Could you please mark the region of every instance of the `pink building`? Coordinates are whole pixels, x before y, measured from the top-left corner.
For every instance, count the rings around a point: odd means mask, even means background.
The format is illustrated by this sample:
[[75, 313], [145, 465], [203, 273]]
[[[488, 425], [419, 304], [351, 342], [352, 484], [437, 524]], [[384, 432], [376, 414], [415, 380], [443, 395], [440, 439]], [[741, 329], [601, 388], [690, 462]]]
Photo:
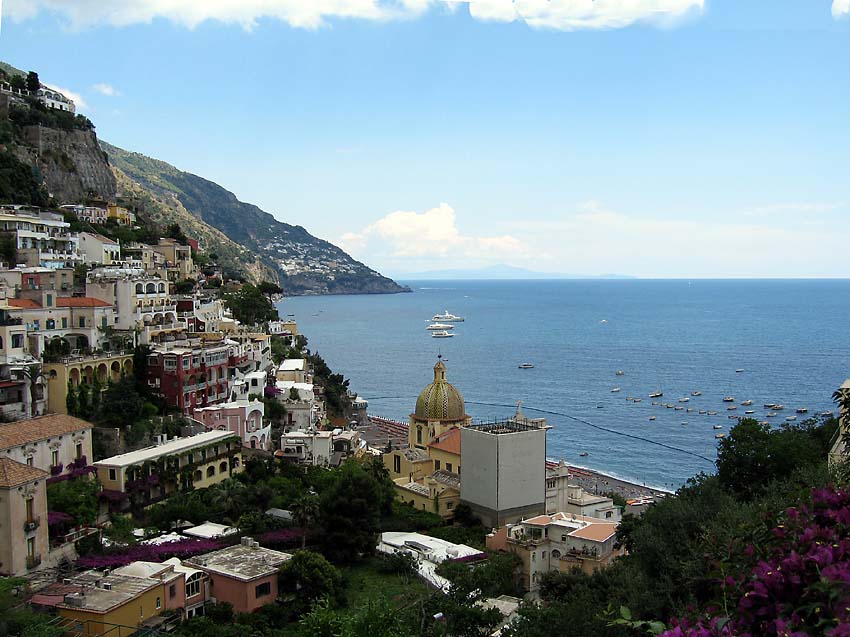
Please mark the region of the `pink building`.
[[242, 537], [240, 544], [195, 557], [184, 562], [185, 566], [200, 569], [210, 577], [210, 597], [218, 602], [226, 602], [232, 605], [234, 612], [252, 612], [267, 604], [274, 602], [278, 595], [278, 584], [277, 580], [279, 568], [292, 557], [290, 554], [264, 548], [250, 538]]
[[271, 449], [270, 432], [270, 425], [263, 426], [264, 403], [256, 400], [252, 401], [239, 400], [206, 407], [194, 408], [192, 412], [192, 417], [201, 422], [210, 430], [226, 430], [237, 434], [242, 440], [242, 446], [267, 450]]

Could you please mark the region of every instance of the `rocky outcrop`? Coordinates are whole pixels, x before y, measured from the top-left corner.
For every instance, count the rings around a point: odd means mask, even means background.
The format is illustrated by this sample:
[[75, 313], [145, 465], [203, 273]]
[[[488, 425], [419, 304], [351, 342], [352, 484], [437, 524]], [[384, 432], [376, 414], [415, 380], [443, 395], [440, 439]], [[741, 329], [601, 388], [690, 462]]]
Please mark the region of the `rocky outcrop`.
[[51, 195], [61, 204], [82, 202], [88, 197], [93, 196], [108, 200], [114, 200], [116, 192], [116, 182], [105, 153], [101, 150], [95, 132], [84, 130], [60, 130], [37, 126], [26, 126], [22, 132], [22, 138], [14, 149], [16, 155], [21, 161], [38, 168]]

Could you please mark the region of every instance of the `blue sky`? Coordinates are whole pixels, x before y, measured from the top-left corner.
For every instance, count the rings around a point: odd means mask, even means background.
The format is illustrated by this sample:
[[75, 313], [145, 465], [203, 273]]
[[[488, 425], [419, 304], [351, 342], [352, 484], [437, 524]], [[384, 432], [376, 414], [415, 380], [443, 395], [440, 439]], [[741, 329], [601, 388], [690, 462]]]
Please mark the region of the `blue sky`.
[[78, 94], [103, 140], [159, 158], [215, 181], [279, 217], [342, 245], [357, 257], [389, 274], [505, 263], [540, 271], [596, 274], [610, 272], [652, 277], [849, 276], [850, 204], [850, 0], [476, 0], [459, 3], [424, 0], [4, 0], [0, 59], [40, 73], [43, 81]]

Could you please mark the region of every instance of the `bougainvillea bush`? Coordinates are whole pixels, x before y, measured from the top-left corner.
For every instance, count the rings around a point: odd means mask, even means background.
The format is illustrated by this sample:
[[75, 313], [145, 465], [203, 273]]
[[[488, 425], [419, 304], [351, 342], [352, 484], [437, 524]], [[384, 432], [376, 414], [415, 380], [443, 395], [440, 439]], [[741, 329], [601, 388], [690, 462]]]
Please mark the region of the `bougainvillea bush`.
[[711, 637], [715, 636], [754, 637], [758, 636], [803, 637], [822, 635], [829, 637], [850, 637], [850, 489], [827, 488], [813, 491], [811, 503], [787, 509], [766, 539], [758, 545], [750, 544], [744, 549], [740, 564], [744, 567], [736, 574], [726, 575], [720, 583], [722, 597], [717, 606], [706, 608], [700, 617], [679, 618], [671, 622], [672, 627], [662, 633], [662, 637]]

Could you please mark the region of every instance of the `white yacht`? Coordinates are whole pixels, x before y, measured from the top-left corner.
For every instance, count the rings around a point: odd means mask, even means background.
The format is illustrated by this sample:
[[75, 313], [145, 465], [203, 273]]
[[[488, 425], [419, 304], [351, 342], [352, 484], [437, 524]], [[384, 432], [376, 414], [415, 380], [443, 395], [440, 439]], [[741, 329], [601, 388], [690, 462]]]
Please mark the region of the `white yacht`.
[[697, 390], [691, 392], [691, 396], [697, 397], [702, 395], [702, 392]]
[[690, 398], [686, 397], [683, 397], [679, 399], [678, 402], [682, 403], [686, 403], [690, 401]]
[[730, 403], [735, 402], [735, 397], [733, 396], [727, 396], [722, 399], [723, 402]]
[[621, 391], [621, 388], [619, 387], [615, 387], [611, 389], [611, 393], [617, 393]]
[[440, 323], [430, 323], [426, 328], [426, 330], [433, 331], [438, 331], [454, 329], [454, 326], [450, 324]]
[[649, 394], [650, 399], [651, 398], [658, 398], [663, 396], [663, 392], [659, 391], [656, 391]]
[[432, 338], [449, 338], [454, 336], [455, 335], [451, 332], [444, 330], [442, 331], [435, 331], [431, 333]]
[[530, 369], [534, 368], [534, 364], [530, 363], [524, 363], [519, 365], [518, 366], [519, 369]]
[[432, 321], [455, 322], [463, 322], [465, 319], [462, 317], [454, 315], [450, 313], [446, 310], [443, 314], [437, 314], [432, 317]]
[[749, 406], [753, 404], [753, 401], [749, 399], [742, 402], [741, 405], [745, 406]]

